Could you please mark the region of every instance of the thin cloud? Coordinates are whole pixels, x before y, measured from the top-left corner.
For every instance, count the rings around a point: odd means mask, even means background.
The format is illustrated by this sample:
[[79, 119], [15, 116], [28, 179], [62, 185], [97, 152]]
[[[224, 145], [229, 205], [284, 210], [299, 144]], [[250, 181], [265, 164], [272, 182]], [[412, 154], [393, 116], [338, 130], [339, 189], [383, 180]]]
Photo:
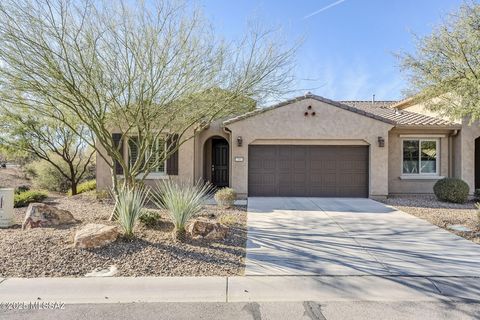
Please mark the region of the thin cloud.
[[329, 9], [342, 3], [347, 0], [339, 0], [337, 1], [332, 3], [318, 10], [307, 15], [303, 18], [304, 20], [312, 17], [320, 13]]

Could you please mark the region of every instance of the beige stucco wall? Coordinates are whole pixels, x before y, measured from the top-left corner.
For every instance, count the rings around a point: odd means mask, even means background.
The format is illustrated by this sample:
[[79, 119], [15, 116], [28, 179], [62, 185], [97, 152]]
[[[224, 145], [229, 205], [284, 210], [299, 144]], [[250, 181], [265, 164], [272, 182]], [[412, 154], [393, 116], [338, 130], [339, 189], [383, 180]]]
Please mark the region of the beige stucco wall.
[[[110, 167], [103, 157], [97, 151], [96, 156], [96, 182], [98, 191], [107, 190], [111, 189], [112, 182], [111, 175], [111, 171]], [[100, 144], [97, 143], [99, 150], [103, 154], [107, 157], [104, 148], [102, 148]]]
[[458, 167], [459, 177], [465, 181], [466, 181], [470, 188], [470, 194], [473, 194], [475, 185], [475, 139], [480, 137], [480, 123], [477, 122], [470, 124], [468, 120], [463, 120], [462, 128], [457, 139], [457, 146], [456, 150], [460, 150], [461, 157], [460, 158], [457, 165]]
[[[231, 144], [231, 185], [239, 195], [245, 197], [248, 192], [248, 145], [259, 143], [277, 143], [282, 140], [289, 144], [341, 144], [342, 140], [349, 144], [370, 144], [370, 196], [386, 196], [388, 192], [388, 132], [393, 126], [387, 123], [383, 122], [312, 99], [307, 99], [274, 109], [273, 109], [249, 118], [227, 125], [228, 129], [232, 131], [231, 137], [232, 141], [236, 141], [236, 137], [243, 136], [243, 147], [238, 147], [235, 142]], [[311, 111], [316, 111], [316, 116], [305, 117], [304, 113], [309, 105], [313, 106]], [[385, 148], [378, 147], [377, 143], [379, 135], [385, 139]], [[244, 161], [240, 162], [234, 161], [235, 157], [243, 157]]]
[[[403, 139], [413, 139], [417, 138], [422, 139], [438, 139], [440, 148], [439, 153], [439, 177], [445, 177], [450, 176], [449, 157], [449, 136], [452, 131], [446, 130], [431, 130], [397, 129], [393, 128], [389, 134], [389, 168], [388, 172], [389, 190], [389, 194], [428, 194], [433, 193], [433, 186], [439, 178], [426, 179], [402, 179], [402, 143]], [[410, 137], [402, 137], [399, 135], [407, 135]]]

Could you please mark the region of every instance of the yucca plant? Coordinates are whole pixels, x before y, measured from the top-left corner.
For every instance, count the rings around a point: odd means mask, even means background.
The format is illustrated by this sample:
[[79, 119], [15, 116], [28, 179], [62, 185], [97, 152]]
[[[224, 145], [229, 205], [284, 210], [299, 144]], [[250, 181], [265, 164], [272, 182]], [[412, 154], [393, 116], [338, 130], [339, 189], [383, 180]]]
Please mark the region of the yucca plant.
[[185, 226], [190, 219], [200, 212], [205, 202], [212, 195], [212, 186], [199, 181], [194, 184], [192, 182], [184, 181], [176, 181], [168, 180], [161, 182], [158, 186], [158, 192], [154, 194], [154, 201], [157, 206], [168, 211], [171, 220], [175, 227], [173, 235], [174, 239], [181, 241], [185, 241], [186, 233]]
[[144, 207], [147, 199], [150, 193], [148, 189], [142, 186], [134, 188], [125, 187], [119, 188], [115, 211], [115, 215], [123, 231], [125, 237], [130, 238], [134, 237], [134, 231], [138, 221], [142, 215], [146, 213]]

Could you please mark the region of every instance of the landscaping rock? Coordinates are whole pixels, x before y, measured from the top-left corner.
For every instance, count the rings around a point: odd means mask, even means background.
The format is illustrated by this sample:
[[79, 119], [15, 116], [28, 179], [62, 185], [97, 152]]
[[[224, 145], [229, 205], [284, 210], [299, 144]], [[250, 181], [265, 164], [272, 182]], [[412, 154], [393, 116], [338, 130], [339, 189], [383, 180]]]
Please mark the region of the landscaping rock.
[[219, 240], [224, 239], [227, 237], [229, 229], [228, 227], [218, 222], [213, 222], [205, 220], [195, 220], [188, 226], [187, 231], [193, 238], [203, 238], [213, 240]]
[[97, 269], [91, 272], [86, 274], [85, 277], [111, 277], [115, 276], [118, 272], [118, 268], [114, 265], [112, 265], [108, 268], [110, 269], [100, 269], [102, 270]]
[[78, 222], [69, 211], [59, 209], [49, 205], [41, 203], [31, 203], [28, 207], [25, 216], [24, 221], [22, 225], [22, 229], [30, 228], [47, 227], [56, 226], [65, 224], [69, 224]]
[[81, 229], [77, 231], [74, 237], [74, 247], [79, 248], [96, 248], [104, 246], [116, 240], [119, 234], [117, 228], [114, 226], [109, 226], [101, 224], [88, 224]]

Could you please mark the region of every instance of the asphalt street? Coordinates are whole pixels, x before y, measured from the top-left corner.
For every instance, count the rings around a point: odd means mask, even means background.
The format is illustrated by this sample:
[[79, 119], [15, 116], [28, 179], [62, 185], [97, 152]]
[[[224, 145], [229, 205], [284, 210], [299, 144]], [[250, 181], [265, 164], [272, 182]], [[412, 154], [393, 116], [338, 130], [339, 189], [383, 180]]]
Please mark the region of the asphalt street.
[[127, 319], [183, 319], [206, 319], [210, 320], [225, 319], [281, 320], [285, 319], [344, 320], [348, 319], [365, 320], [377, 320], [396, 319], [403, 320], [418, 319], [422, 320], [431, 319], [480, 319], [480, 303], [476, 302], [447, 300], [434, 302], [357, 302], [353, 301], [335, 302], [265, 302], [219, 303], [137, 303], [115, 304], [78, 304], [66, 305], [64, 310], [9, 310], [0, 312], [0, 319], [18, 320], [23, 319], [35, 320], [52, 319], [60, 320], [93, 319], [99, 320], [114, 319], [118, 320]]

